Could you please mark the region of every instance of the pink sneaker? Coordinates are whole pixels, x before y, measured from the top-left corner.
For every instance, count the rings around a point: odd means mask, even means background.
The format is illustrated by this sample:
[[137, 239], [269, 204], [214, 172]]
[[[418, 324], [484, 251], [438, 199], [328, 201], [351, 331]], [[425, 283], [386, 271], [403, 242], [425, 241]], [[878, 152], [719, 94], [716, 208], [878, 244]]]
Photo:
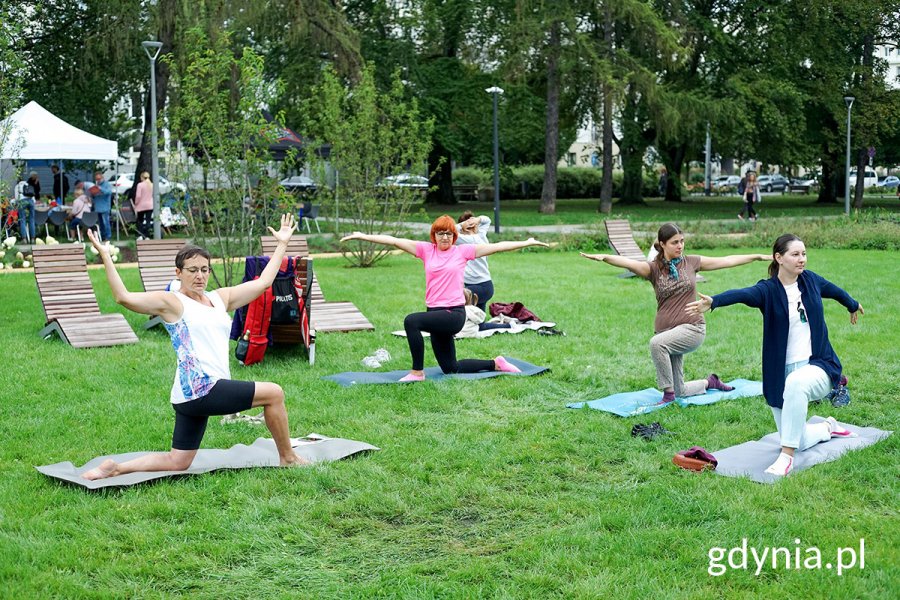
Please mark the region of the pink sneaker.
[[399, 380], [399, 382], [420, 382], [425, 380], [425, 376], [423, 372], [423, 374], [416, 374], [411, 372], [406, 375]]
[[832, 438], [854, 438], [859, 435], [839, 425], [834, 417], [829, 417], [826, 419], [830, 432]]
[[495, 366], [495, 370], [510, 373], [521, 373], [520, 369], [514, 365], [510, 363], [502, 356], [499, 356], [494, 359]]

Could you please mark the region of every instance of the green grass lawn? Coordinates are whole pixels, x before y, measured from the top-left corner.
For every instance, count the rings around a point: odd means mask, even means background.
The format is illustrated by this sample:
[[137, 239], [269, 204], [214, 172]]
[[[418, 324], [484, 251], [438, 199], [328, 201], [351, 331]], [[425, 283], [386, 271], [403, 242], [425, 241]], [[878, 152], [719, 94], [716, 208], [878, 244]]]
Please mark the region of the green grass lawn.
[[[376, 326], [376, 332], [319, 335], [316, 366], [308, 366], [300, 351], [271, 350], [264, 363], [248, 368], [232, 363], [235, 378], [277, 381], [287, 392], [292, 435], [317, 433], [369, 441], [384, 450], [345, 461], [301, 469], [258, 469], [215, 473], [96, 493], [60, 484], [36, 472], [33, 466], [69, 460], [79, 465], [100, 454], [168, 448], [174, 416], [167, 400], [175, 363], [166, 333], [138, 329], [146, 317], [125, 313], [141, 340], [137, 345], [82, 351], [36, 336], [44, 320], [32, 274], [0, 274], [4, 357], [0, 411], [0, 597], [383, 598], [489, 597], [630, 598], [888, 598], [900, 587], [898, 532], [898, 436], [769, 486], [674, 468], [671, 455], [694, 444], [715, 450], [757, 438], [774, 430], [771, 414], [760, 397], [684, 409], [672, 406], [642, 419], [623, 419], [597, 411], [565, 409], [565, 403], [656, 385], [648, 350], [655, 304], [649, 283], [617, 278], [618, 270], [561, 252], [531, 251], [490, 258], [499, 301], [521, 300], [543, 319], [556, 321], [568, 336], [504, 335], [458, 343], [459, 357], [515, 356], [553, 369], [541, 377], [341, 388], [320, 378], [339, 371], [362, 370], [359, 360], [383, 346], [395, 357], [384, 369], [408, 368], [406, 341], [390, 335], [408, 312], [421, 309], [424, 285], [421, 264], [408, 257], [391, 257], [374, 269], [348, 269], [340, 259], [317, 259], [318, 276], [329, 299], [354, 301]], [[813, 250], [809, 266], [854, 294], [867, 312], [853, 328], [844, 309], [832, 301], [825, 306], [831, 338], [851, 380], [852, 404], [844, 410], [818, 405], [810, 413], [895, 431], [900, 425], [896, 405], [900, 384], [896, 255], [885, 252]], [[758, 311], [733, 306], [710, 315], [707, 342], [686, 360], [686, 375], [760, 378], [761, 320]], [[708, 575], [710, 547], [739, 547], [743, 538], [755, 547], [818, 547], [826, 560], [865, 537], [866, 563], [841, 575], [825, 570], [730, 570], [719, 578]], [[757, 263], [707, 275], [706, 294], [751, 284], [764, 276], [765, 265]], [[268, 433], [246, 424], [224, 426], [212, 419], [203, 446], [224, 448]], [[650, 442], [629, 437], [633, 423], [658, 421], [678, 434]], [[103, 311], [125, 310], [112, 303], [102, 271], [90, 271]], [[122, 271], [131, 289], [139, 287], [136, 268]], [[425, 366], [436, 364], [428, 348]]]
[[[599, 199], [578, 200], [562, 199], [557, 201], [555, 215], [543, 215], [538, 212], [539, 200], [501, 200], [501, 224], [505, 226], [525, 226], [599, 223], [607, 218], [626, 218], [639, 222], [658, 222], [673, 221], [681, 223], [718, 219], [737, 220], [736, 216], [742, 207], [742, 200], [736, 196], [710, 197], [692, 196], [680, 203], [666, 202], [660, 199], [647, 199], [644, 205], [620, 205], [614, 202], [611, 216], [597, 213]], [[834, 216], [843, 214], [844, 204], [817, 205], [815, 196], [791, 194], [765, 195], [757, 209], [762, 219], [799, 216]], [[425, 205], [425, 212], [414, 213], [409, 220], [428, 222], [445, 213], [455, 217], [467, 210], [493, 217], [493, 202], [467, 202], [456, 205]], [[864, 206], [865, 210], [880, 208], [893, 212], [900, 212], [900, 201], [895, 197], [866, 197]]]

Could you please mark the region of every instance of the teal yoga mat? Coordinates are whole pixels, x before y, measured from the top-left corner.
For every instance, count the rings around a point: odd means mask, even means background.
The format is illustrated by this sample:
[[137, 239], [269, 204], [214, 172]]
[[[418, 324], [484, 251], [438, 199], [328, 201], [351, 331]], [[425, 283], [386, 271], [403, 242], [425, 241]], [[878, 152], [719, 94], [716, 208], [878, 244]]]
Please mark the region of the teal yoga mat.
[[584, 402], [578, 402], [567, 404], [567, 408], [581, 408], [585, 407], [608, 412], [624, 417], [637, 416], [660, 410], [676, 403], [683, 407], [691, 405], [707, 405], [723, 400], [735, 399], [745, 397], [762, 396], [762, 383], [744, 379], [736, 379], [726, 383], [736, 389], [728, 392], [709, 390], [704, 394], [690, 397], [678, 397], [675, 402], [668, 404], [658, 404], [661, 399], [662, 392], [654, 388], [649, 388], [639, 391], [619, 393], [595, 400]]
[[[438, 366], [425, 369], [426, 381], [437, 381], [447, 379], [459, 379], [474, 380], [502, 376], [530, 376], [549, 371], [549, 368], [535, 365], [523, 360], [505, 357], [508, 362], [521, 369], [522, 373], [510, 373], [495, 371], [489, 371], [474, 373], [444, 375]], [[323, 377], [323, 379], [333, 381], [344, 387], [361, 384], [398, 384], [400, 378], [408, 374], [408, 369], [384, 372], [346, 372]], [[421, 382], [402, 382], [405, 383], [423, 383]]]

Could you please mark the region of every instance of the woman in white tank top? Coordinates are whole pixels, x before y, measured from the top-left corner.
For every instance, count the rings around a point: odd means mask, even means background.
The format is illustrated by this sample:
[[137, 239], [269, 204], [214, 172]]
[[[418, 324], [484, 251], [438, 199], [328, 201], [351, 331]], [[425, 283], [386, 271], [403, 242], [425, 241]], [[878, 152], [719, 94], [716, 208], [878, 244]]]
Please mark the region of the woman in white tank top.
[[239, 381], [230, 379], [229, 360], [229, 334], [231, 321], [228, 312], [249, 304], [271, 286], [296, 226], [292, 215], [282, 215], [280, 231], [268, 228], [279, 244], [258, 279], [209, 292], [206, 288], [211, 270], [209, 252], [196, 246], [187, 246], [176, 256], [175, 275], [181, 285], [179, 291], [130, 292], [126, 289], [110, 257], [109, 250], [89, 229], [88, 237], [100, 254], [116, 302], [135, 312], [162, 317], [176, 353], [177, 366], [170, 398], [177, 417], [170, 452], [152, 453], [120, 464], [110, 460], [81, 475], [87, 479], [97, 479], [139, 471], [180, 471], [190, 467], [199, 447], [209, 416], [234, 413], [254, 407], [263, 407], [265, 420], [275, 442], [282, 466], [306, 464], [305, 460], [295, 454], [291, 446], [283, 390], [276, 383]]

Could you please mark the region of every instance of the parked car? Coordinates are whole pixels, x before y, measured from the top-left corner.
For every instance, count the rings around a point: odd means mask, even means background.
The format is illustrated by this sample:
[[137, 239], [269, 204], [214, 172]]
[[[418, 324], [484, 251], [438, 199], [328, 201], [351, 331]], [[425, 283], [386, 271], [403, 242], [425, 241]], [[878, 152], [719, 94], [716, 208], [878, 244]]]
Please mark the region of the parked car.
[[790, 185], [790, 180], [779, 174], [772, 175], [764, 175], [759, 177], [758, 180], [759, 189], [766, 192], [779, 191], [784, 191], [789, 189]]
[[428, 179], [422, 176], [404, 173], [392, 176], [384, 177], [378, 185], [386, 187], [395, 187], [412, 188], [424, 191], [428, 189]]
[[298, 175], [282, 179], [279, 183], [285, 190], [296, 193], [303, 194], [314, 194], [317, 190], [317, 184], [309, 177], [301, 175]]
[[897, 188], [900, 184], [900, 179], [896, 176], [887, 176], [882, 180], [878, 182], [877, 186], [887, 188]]
[[[875, 187], [878, 183], [878, 178], [876, 172], [872, 169], [865, 169], [864, 174], [864, 188]], [[856, 170], [850, 172], [849, 183], [851, 187], [856, 186], [857, 174]]]
[[727, 175], [716, 178], [712, 184], [713, 189], [717, 190], [721, 190], [724, 188], [737, 188], [740, 182], [741, 178], [739, 175]]
[[[116, 180], [111, 182], [113, 188], [113, 192], [117, 194], [124, 194], [134, 186], [135, 173], [128, 173], [126, 174], [121, 174]], [[182, 193], [186, 192], [186, 185], [179, 183], [171, 183], [164, 176], [159, 176], [159, 191], [160, 195], [165, 195], [175, 190], [177, 190]]]

